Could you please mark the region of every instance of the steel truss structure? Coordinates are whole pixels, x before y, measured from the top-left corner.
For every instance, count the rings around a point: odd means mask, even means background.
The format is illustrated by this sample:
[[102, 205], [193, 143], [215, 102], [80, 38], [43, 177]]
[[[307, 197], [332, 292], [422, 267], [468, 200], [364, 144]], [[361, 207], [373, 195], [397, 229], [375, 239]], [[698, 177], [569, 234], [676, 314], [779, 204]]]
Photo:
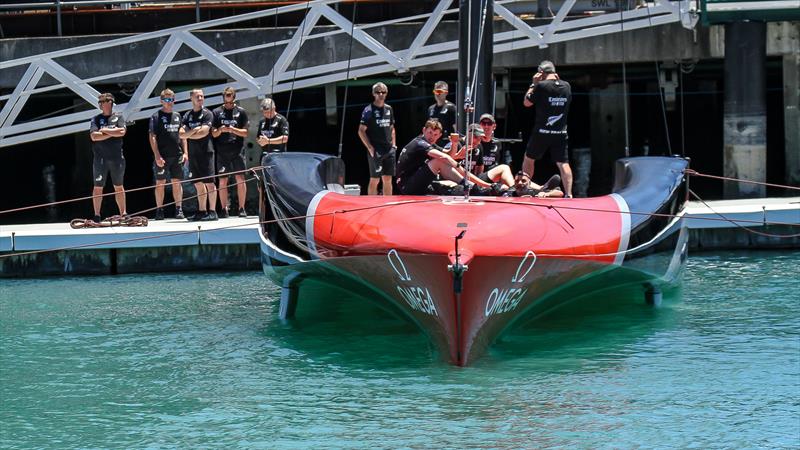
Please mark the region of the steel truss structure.
[[[458, 1], [440, 0], [431, 13], [372, 23], [353, 24], [333, 8], [338, 0], [317, 0], [291, 5], [65, 49], [0, 63], [0, 77], [12, 70], [23, 74], [11, 94], [0, 96], [0, 148], [87, 130], [89, 119], [98, 113], [96, 100], [99, 93], [91, 84], [109, 84], [125, 77], [139, 79], [128, 102], [115, 105], [128, 122], [149, 117], [160, 105], [158, 94], [154, 92], [168, 69], [201, 61], [212, 64], [232, 81], [223, 85], [201, 86], [205, 91], [219, 93], [226, 84], [237, 89], [237, 99], [268, 96], [272, 93], [332, 83], [347, 79], [392, 72], [403, 73], [429, 65], [458, 59], [458, 40], [427, 43], [438, 28], [458, 18]], [[533, 26], [508, 9], [520, 0], [499, 0], [494, 3], [495, 25], [494, 52], [499, 53], [594, 36], [679, 22], [686, 28], [695, 27], [697, 17], [693, 0], [668, 1], [657, 0], [635, 9], [597, 15], [569, 16], [577, 0], [565, 0], [551, 21], [545, 25]], [[195, 33], [256, 19], [304, 11], [305, 17], [287, 39], [221, 51], [201, 40]], [[133, 45], [153, 40], [159, 42], [165, 40], [151, 65], [118, 72], [80, 76], [67, 69], [69, 58], [95, 51], [125, 51]], [[19, 122], [17, 118], [31, 96], [66, 88], [87, 102], [90, 109]], [[301, 46], [313, 40], [337, 37], [361, 46], [361, 56], [334, 61], [300, 62]], [[398, 42], [383, 42], [375, 37], [380, 28], [397, 24], [413, 24], [419, 28], [412, 41], [401, 49], [395, 49]], [[249, 73], [231, 60], [234, 55], [268, 51], [280, 52], [272, 64], [262, 64], [264, 73]], [[189, 91], [177, 92], [175, 111], [190, 110]], [[193, 50], [198, 56], [180, 59], [175, 57], [184, 46]], [[215, 95], [206, 97], [206, 106], [221, 104], [221, 96]], [[382, 33], [390, 38], [393, 33]]]

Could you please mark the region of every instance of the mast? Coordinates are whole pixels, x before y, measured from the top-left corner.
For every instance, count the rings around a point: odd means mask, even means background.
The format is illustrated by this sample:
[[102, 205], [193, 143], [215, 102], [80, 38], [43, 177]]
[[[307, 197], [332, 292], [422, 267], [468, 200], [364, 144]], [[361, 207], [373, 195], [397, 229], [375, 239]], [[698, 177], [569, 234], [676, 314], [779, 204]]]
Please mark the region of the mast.
[[[483, 113], [492, 112], [493, 98], [494, 94], [492, 70], [493, 60], [493, 0], [459, 0], [459, 59], [458, 82], [456, 91], [457, 111], [457, 122], [459, 131], [463, 133], [467, 128], [467, 118], [464, 109], [464, 102], [468, 92], [475, 109], [475, 116], [470, 119], [475, 120]], [[474, 91], [470, 88], [474, 86]]]

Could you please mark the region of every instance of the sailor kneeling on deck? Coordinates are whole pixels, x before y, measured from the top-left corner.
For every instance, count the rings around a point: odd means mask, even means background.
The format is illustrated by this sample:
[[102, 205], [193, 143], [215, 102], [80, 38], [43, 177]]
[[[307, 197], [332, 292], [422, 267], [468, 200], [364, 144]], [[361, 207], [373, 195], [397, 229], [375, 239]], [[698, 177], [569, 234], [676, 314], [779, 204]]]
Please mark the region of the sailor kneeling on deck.
[[456, 146], [449, 152], [435, 144], [442, 135], [442, 125], [436, 120], [428, 120], [422, 130], [422, 135], [415, 138], [404, 147], [400, 154], [397, 166], [398, 177], [397, 182], [401, 193], [405, 195], [424, 195], [428, 193], [428, 187], [438, 176], [445, 180], [461, 183], [466, 175], [471, 183], [483, 188], [491, 188], [491, 184], [466, 171], [458, 163], [451, 154], [458, 155], [464, 151]]

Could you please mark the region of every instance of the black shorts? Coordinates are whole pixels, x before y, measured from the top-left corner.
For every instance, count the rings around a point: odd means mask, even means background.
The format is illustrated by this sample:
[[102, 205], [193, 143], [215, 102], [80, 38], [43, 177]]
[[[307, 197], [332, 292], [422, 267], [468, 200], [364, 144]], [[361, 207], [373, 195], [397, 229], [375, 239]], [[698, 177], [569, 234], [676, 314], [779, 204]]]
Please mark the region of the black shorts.
[[426, 195], [428, 186], [436, 179], [436, 175], [426, 163], [409, 176], [404, 177], [398, 181], [398, 186], [402, 195]]
[[193, 181], [195, 183], [213, 183], [214, 181], [213, 175], [215, 174], [214, 169], [214, 153], [202, 151], [200, 152], [192, 152], [190, 149], [189, 156], [189, 162], [190, 178], [201, 178]]
[[110, 173], [113, 186], [122, 186], [126, 164], [124, 156], [118, 155], [111, 157], [102, 156], [95, 153], [93, 159], [93, 182], [95, 187], [103, 187], [106, 182], [106, 175]]
[[164, 167], [158, 167], [154, 162], [153, 167], [156, 180], [161, 180], [172, 179], [183, 180], [183, 164], [179, 160], [179, 156], [164, 158], [165, 162]]
[[[217, 152], [216, 157], [216, 166], [217, 174], [222, 175], [228, 173], [242, 171], [246, 169], [245, 161], [243, 152], [233, 153], [235, 152]], [[235, 175], [245, 175], [241, 172]]]
[[376, 153], [374, 157], [370, 157], [368, 152], [367, 154], [369, 164], [370, 178], [379, 178], [382, 176], [394, 176], [396, 168], [396, 154], [394, 150], [390, 150], [388, 153], [381, 155]]
[[528, 142], [526, 149], [525, 156], [535, 160], [541, 159], [549, 150], [551, 158], [554, 162], [565, 163], [569, 163], [568, 150], [568, 138], [566, 134], [554, 135], [546, 135], [538, 133], [533, 133]]

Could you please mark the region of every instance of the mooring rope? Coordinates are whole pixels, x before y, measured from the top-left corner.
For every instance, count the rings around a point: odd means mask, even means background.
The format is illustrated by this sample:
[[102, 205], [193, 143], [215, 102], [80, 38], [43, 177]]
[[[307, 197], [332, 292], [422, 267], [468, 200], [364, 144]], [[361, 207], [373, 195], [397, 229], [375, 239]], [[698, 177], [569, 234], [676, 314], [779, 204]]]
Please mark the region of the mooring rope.
[[746, 227], [740, 224], [739, 222], [752, 222], [757, 223], [763, 226], [772, 225], [783, 225], [798, 226], [798, 224], [771, 222], [766, 222], [766, 211], [765, 214], [765, 220], [760, 222], [756, 221], [746, 221], [738, 219], [731, 219], [716, 211], [695, 193], [691, 190], [688, 191], [714, 214], [718, 216], [723, 220], [732, 224], [750, 233], [771, 238], [788, 239], [800, 237], [800, 233], [783, 235], [763, 232]]
[[[17, 212], [71, 203], [93, 199], [93, 198], [110, 196], [119, 194], [120, 192], [114, 191], [97, 195], [93, 195], [64, 200], [32, 205], [4, 210], [0, 210], [0, 215]], [[258, 166], [252, 168], [231, 172], [224, 174], [213, 175], [206, 177], [199, 177], [182, 180], [180, 180], [181, 183], [198, 181], [204, 179], [211, 178], [215, 178], [234, 175], [264, 168], [263, 166]], [[150, 189], [154, 189], [157, 185], [151, 185], [142, 187], [127, 189], [123, 189], [121, 192], [126, 194]], [[233, 186], [236, 184], [229, 184], [228, 187]]]
[[0, 254], [0, 259], [46, 253], [60, 251], [72, 250], [140, 241], [207, 232], [231, 229], [250, 226], [255, 224], [264, 225], [285, 221], [302, 220], [309, 218], [323, 217], [352, 212], [422, 203], [440, 202], [444, 200], [440, 198], [431, 198], [433, 199], [399, 201], [386, 204], [355, 208], [344, 210], [338, 210], [310, 215], [304, 215], [253, 222], [242, 223], [226, 226], [203, 229], [200, 226], [196, 229], [184, 231], [165, 233], [154, 236], [152, 235], [90, 243], [46, 249], [34, 250], [14, 253]]
[[[156, 236], [145, 236], [54, 248], [4, 254], [0, 254], [0, 259], [59, 251], [72, 250], [154, 239], [198, 233], [230, 229], [254, 225], [250, 222], [240, 224], [204, 229], [199, 227], [195, 230], [184, 231], [161, 234]], [[285, 221], [303, 220], [313, 218], [342, 214], [414, 204], [443, 202], [449, 198], [436, 197], [428, 199], [401, 201], [384, 204], [336, 210], [328, 212], [274, 219], [255, 222], [256, 224], [263, 225]], [[682, 216], [686, 218], [684, 214], [649, 213], [642, 212], [611, 210], [582, 207], [511, 201], [503, 201], [485, 197], [467, 200], [471, 203], [480, 202], [490, 202], [538, 207], [555, 210], [560, 214], [559, 209], [648, 216], [674, 219]], [[800, 226], [800, 223], [768, 222], [743, 219], [737, 219], [733, 223], [750, 223], [764, 225], [777, 225]], [[614, 253], [570, 255], [557, 255], [541, 254], [540, 256], [578, 257], [609, 256], [637, 250], [636, 248]], [[720, 218], [693, 218], [693, 220], [703, 220], [733, 222], [722, 215]], [[792, 235], [778, 235], [764, 234], [771, 237], [790, 238], [800, 236], [800, 233]]]
[[794, 186], [763, 182], [758, 181], [735, 178], [707, 174], [698, 172], [694, 170], [690, 169], [685, 169], [684, 173], [688, 175], [702, 177], [727, 181], [751, 184], [760, 185], [770, 187], [774, 187], [792, 190], [800, 190], [800, 187]]

